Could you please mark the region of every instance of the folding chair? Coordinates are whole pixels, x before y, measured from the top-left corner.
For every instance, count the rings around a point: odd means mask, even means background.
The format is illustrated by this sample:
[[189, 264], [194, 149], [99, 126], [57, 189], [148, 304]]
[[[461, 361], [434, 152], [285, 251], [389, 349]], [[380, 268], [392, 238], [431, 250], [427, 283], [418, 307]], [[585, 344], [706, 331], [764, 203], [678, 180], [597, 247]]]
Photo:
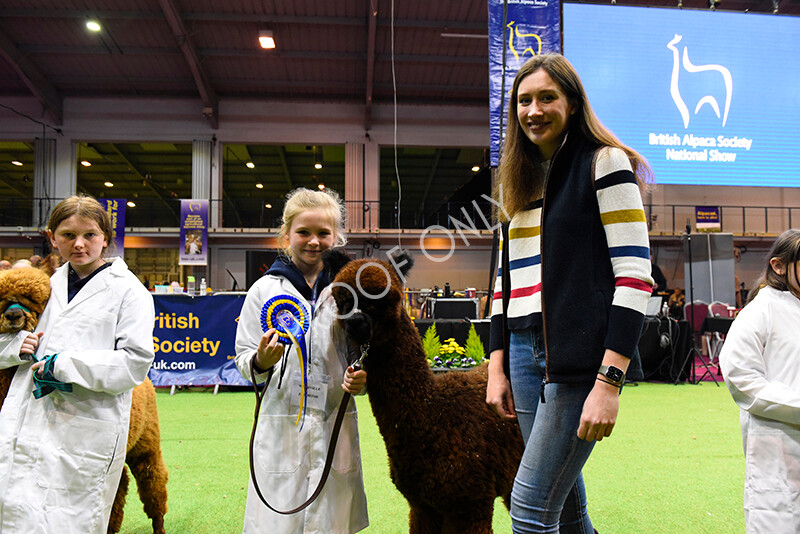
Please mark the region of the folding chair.
[[[719, 356], [724, 340], [724, 334], [718, 331], [714, 331], [712, 332], [706, 332], [705, 335], [709, 337], [711, 347], [710, 356], [710, 364], [718, 368], [717, 375], [721, 374], [718, 363], [719, 363]], [[728, 312], [729, 304], [718, 301], [713, 301], [709, 306], [709, 313], [711, 316], [724, 317], [728, 317]]]
[[[696, 300], [691, 303], [684, 306], [684, 317], [690, 324], [693, 336], [693, 343], [687, 358], [694, 356], [698, 359], [700, 363], [705, 369], [703, 375], [698, 378], [696, 376], [695, 365], [692, 366], [692, 373], [695, 384], [707, 376], [710, 376], [715, 383], [719, 385], [709, 365], [711, 361], [710, 357], [712, 353], [708, 336], [702, 333], [703, 320], [710, 314], [710, 309], [708, 303], [700, 300]], [[703, 355], [703, 348], [709, 356], [709, 361], [706, 361]]]

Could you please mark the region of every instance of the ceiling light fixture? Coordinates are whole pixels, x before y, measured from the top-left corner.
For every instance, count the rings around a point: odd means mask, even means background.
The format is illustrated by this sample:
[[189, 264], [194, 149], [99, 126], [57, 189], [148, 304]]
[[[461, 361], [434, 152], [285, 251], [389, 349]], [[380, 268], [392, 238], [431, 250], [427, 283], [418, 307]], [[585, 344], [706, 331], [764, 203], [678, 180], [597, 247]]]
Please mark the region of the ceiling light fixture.
[[254, 169], [255, 168], [255, 164], [251, 161], [249, 161], [245, 164], [246, 166], [246, 167], [250, 169]]
[[98, 21], [92, 20], [90, 20], [86, 22], [86, 26], [90, 31], [97, 32], [101, 31], [102, 28]]
[[266, 203], [265, 206], [265, 208], [272, 208], [272, 205], [270, 203]]
[[81, 160], [80, 164], [85, 167], [89, 167], [93, 165], [92, 164], [90, 161], [86, 160]]
[[23, 166], [23, 163], [17, 160], [12, 160], [11, 163], [12, 165], [17, 166]]
[[274, 38], [272, 30], [260, 30], [259, 35], [259, 42], [262, 49], [272, 49], [276, 48], [276, 44]]
[[315, 169], [322, 169], [323, 165], [320, 163], [318, 162], [314, 164]]
[[324, 183], [320, 183], [318, 186], [319, 191], [320, 190], [324, 190], [325, 188], [325, 187]]
[[263, 184], [261, 183], [257, 183], [256, 182], [255, 187], [259, 189], [263, 189]]
[[107, 181], [103, 183], [105, 186], [110, 188], [114, 186], [113, 182]]
[[480, 171], [480, 166], [476, 165], [474, 165], [471, 169], [472, 172], [476, 173]]
[[128, 201], [127, 204], [127, 206], [132, 208], [136, 207], [136, 206], [135, 202], [131, 201]]

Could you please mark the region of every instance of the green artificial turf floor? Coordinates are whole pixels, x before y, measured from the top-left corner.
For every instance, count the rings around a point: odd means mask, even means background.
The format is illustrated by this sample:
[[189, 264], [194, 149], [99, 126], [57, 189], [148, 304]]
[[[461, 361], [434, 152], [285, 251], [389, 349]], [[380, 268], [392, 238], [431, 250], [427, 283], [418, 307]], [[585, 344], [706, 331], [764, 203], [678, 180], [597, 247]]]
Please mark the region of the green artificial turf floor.
[[[591, 517], [600, 534], [729, 534], [744, 534], [742, 506], [743, 460], [737, 408], [724, 388], [705, 381], [697, 385], [644, 383], [626, 387], [621, 398], [621, 413], [614, 434], [597, 445], [584, 471]], [[158, 390], [158, 400], [164, 458], [169, 469], [169, 510], [165, 519], [168, 534], [230, 534], [241, 532], [248, 476], [247, 450], [254, 406], [252, 391], [224, 391], [215, 396], [209, 388], [191, 388], [169, 395], [169, 390]], [[363, 532], [374, 534], [407, 533], [407, 503], [390, 482], [385, 449], [366, 396], [358, 399], [363, 468], [371, 526]], [[132, 482], [126, 506], [122, 532], [128, 534], [152, 533]], [[507, 512], [498, 499], [495, 509], [494, 531], [501, 534], [512, 531]]]

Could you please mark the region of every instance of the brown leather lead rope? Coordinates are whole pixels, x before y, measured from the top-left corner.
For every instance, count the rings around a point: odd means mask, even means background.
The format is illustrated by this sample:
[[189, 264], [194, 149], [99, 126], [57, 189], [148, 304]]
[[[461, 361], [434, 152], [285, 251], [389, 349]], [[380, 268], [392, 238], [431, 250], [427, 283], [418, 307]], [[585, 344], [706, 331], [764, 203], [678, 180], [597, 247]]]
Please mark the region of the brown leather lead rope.
[[[349, 392], [344, 393], [335, 421], [322, 474], [319, 483], [311, 496], [301, 505], [291, 510], [285, 511], [278, 510], [267, 502], [260, 489], [256, 476], [254, 465], [254, 444], [261, 404], [274, 370], [274, 367], [269, 370], [266, 382], [260, 392], [255, 378], [255, 357], [252, 357], [250, 365], [251, 378], [256, 396], [256, 403], [253, 427], [251, 433], [249, 449], [250, 469], [250, 475], [255, 490], [262, 503], [275, 513], [286, 515], [294, 514], [308, 507], [320, 494], [327, 479], [331, 468], [336, 445], [345, 413], [351, 396]], [[356, 370], [360, 370], [363, 359], [366, 355], [369, 345], [365, 344], [361, 348], [361, 356], [351, 366]]]

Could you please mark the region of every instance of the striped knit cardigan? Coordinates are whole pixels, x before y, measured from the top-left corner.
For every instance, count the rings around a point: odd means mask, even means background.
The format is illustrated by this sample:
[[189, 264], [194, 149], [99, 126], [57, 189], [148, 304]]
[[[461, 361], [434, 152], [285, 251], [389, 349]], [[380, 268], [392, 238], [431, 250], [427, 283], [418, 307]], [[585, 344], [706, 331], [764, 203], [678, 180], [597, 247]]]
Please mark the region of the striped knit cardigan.
[[[639, 189], [626, 154], [619, 149], [592, 145], [580, 136], [570, 134], [552, 160], [545, 186], [544, 198], [533, 203], [529, 208], [514, 215], [510, 223], [508, 244], [511, 290], [508, 312], [508, 326], [511, 331], [537, 326], [543, 326], [547, 359], [547, 378], [549, 382], [571, 382], [594, 381], [606, 347], [630, 358], [638, 342], [647, 301], [652, 289], [648, 233]], [[492, 308], [490, 351], [502, 348], [502, 263], [498, 269]]]

